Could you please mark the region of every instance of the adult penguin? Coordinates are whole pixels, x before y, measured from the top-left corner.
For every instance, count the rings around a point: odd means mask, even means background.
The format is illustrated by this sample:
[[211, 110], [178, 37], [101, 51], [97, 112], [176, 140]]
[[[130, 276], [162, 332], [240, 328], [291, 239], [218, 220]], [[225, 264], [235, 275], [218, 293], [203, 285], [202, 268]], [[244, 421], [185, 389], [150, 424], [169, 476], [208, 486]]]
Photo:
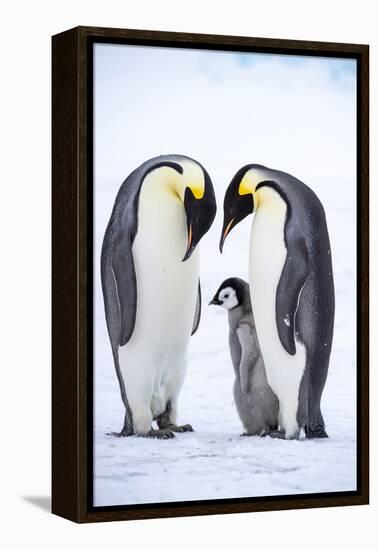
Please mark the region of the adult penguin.
[[[165, 155], [148, 160], [128, 176], [119, 190], [104, 238], [101, 259], [101, 273], [107, 325], [117, 374], [125, 410], [124, 426], [119, 435], [126, 436], [134, 434], [165, 439], [174, 437], [173, 432], [192, 431], [191, 425], [177, 426], [176, 421], [178, 396], [185, 376], [187, 361], [187, 350], [191, 334], [197, 330], [200, 321], [201, 297], [199, 278], [199, 257], [197, 245], [212, 224], [216, 211], [215, 195], [209, 175], [201, 165], [191, 158], [179, 155]], [[153, 420], [157, 420], [158, 430], [152, 427]]]
[[224, 221], [220, 245], [221, 252], [226, 237], [234, 226], [255, 210], [250, 239], [249, 270], [251, 299], [258, 337], [265, 365], [268, 382], [279, 400], [279, 420], [280, 430], [274, 435], [289, 439], [298, 438], [303, 427], [307, 438], [318, 438], [327, 437], [320, 402], [327, 375], [333, 336], [334, 312], [334, 288], [330, 245], [324, 209], [319, 199], [309, 187], [291, 175], [256, 164], [243, 166], [234, 176], [226, 192], [224, 200]]

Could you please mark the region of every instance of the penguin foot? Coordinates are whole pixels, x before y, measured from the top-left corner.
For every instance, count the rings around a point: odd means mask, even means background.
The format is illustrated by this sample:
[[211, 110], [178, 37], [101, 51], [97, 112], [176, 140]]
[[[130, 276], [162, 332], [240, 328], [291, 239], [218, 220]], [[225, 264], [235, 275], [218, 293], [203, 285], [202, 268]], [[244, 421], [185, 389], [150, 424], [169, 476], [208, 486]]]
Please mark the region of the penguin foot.
[[293, 440], [298, 440], [299, 438], [299, 432], [296, 432], [292, 435], [288, 437], [285, 432], [286, 431], [278, 430], [274, 430], [267, 434], [270, 436], [270, 437], [278, 439]]
[[194, 431], [193, 427], [189, 424], [181, 425], [170, 424], [166, 427], [173, 432], [181, 433], [188, 432], [194, 432]]
[[163, 428], [165, 429], [152, 429], [146, 434], [140, 434], [140, 437], [144, 437], [162, 439], [170, 439], [175, 438], [175, 436], [172, 430], [167, 428]]
[[280, 430], [273, 430], [266, 435], [268, 435], [273, 438], [280, 439], [285, 439], [285, 432]]
[[[272, 432], [279, 432], [281, 433], [277, 426], [271, 426], [264, 430], [258, 435], [261, 437], [265, 437], [269, 436]], [[282, 433], [284, 433], [283, 431]]]
[[255, 437], [253, 436], [261, 437], [265, 437], [271, 434], [271, 430], [262, 430], [258, 432], [244, 432], [239, 436], [244, 437]]
[[312, 427], [308, 426], [305, 426], [305, 434], [307, 439], [323, 438], [327, 438], [329, 437], [323, 425], [319, 425], [317, 426]]
[[124, 427], [120, 432], [106, 432], [106, 435], [117, 437], [128, 437], [134, 435], [134, 432], [133, 428], [128, 428]]
[[265, 437], [269, 436], [272, 432], [272, 431], [276, 431], [278, 430], [269, 429], [261, 431], [258, 435], [261, 437]]
[[169, 410], [161, 415], [157, 418], [156, 418], [159, 429], [167, 429], [173, 432], [181, 433], [188, 432], [192, 432], [194, 431], [193, 427], [189, 424], [181, 425], [177, 425], [170, 419], [169, 414]]

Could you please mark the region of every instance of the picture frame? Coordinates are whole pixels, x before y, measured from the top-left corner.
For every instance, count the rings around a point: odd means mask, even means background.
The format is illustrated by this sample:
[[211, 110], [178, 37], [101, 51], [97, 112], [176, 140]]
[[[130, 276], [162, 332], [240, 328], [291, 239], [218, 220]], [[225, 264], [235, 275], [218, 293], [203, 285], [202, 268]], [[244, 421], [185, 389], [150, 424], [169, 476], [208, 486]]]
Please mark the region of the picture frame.
[[[53, 36], [52, 41], [52, 512], [77, 523], [295, 509], [357, 505], [368, 504], [369, 498], [369, 51], [368, 45], [318, 42], [139, 30], [86, 27], [81, 26]], [[178, 502], [168, 502], [93, 507], [93, 194], [93, 46], [99, 43], [211, 50], [344, 58], [356, 60], [357, 70], [357, 361], [357, 490], [343, 492]]]

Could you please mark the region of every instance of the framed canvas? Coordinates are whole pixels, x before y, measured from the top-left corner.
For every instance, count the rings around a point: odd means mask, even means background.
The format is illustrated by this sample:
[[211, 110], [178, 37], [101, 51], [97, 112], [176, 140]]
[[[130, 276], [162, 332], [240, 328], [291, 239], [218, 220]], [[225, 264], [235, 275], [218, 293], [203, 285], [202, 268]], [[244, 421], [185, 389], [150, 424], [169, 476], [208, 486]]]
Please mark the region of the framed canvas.
[[369, 491], [368, 310], [368, 46], [362, 45], [132, 30], [79, 27], [52, 37], [53, 239], [52, 512], [77, 522], [88, 522], [367, 504]]

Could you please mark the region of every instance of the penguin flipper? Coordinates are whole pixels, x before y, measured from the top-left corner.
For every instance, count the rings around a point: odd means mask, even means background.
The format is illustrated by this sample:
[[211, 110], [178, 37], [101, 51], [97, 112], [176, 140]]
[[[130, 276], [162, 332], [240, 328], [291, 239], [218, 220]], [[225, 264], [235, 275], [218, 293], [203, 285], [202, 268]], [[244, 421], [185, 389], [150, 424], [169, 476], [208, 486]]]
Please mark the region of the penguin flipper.
[[192, 335], [197, 331], [200, 322], [201, 312], [201, 290], [200, 279], [198, 282], [198, 290], [197, 299], [194, 318], [192, 330], [191, 336]]
[[137, 302], [136, 277], [132, 251], [132, 244], [130, 236], [127, 232], [120, 232], [117, 239], [113, 244], [112, 263], [112, 270], [116, 285], [118, 301], [120, 312], [120, 322], [119, 345], [123, 346], [128, 342], [132, 335], [135, 326]]
[[276, 292], [276, 321], [279, 337], [282, 345], [289, 355], [295, 355], [296, 351], [295, 340], [295, 317], [302, 288], [306, 282], [309, 272], [308, 252], [303, 237], [290, 238], [285, 262]]
[[246, 323], [242, 323], [237, 329], [237, 333], [239, 341], [241, 348], [241, 358], [239, 368], [239, 372], [241, 388], [243, 394], [248, 394], [250, 387], [250, 372], [256, 359], [256, 355], [250, 343], [253, 341], [253, 336], [250, 327]]

